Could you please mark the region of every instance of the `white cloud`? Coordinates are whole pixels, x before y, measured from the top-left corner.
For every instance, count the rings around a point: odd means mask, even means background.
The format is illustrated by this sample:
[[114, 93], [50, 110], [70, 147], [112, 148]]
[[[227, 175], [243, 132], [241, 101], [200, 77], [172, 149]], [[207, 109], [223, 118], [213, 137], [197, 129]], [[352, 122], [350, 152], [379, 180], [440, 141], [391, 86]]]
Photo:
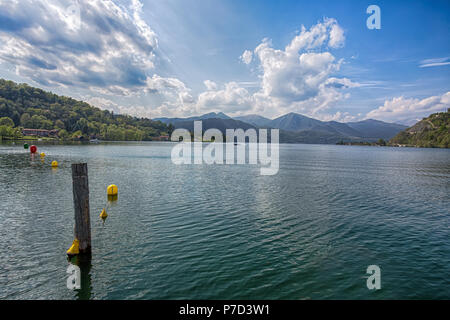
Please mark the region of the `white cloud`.
[[217, 88], [217, 84], [214, 82], [210, 80], [205, 80], [204, 83], [205, 87], [206, 85], [207, 90], [216, 90]]
[[275, 49], [269, 39], [265, 39], [252, 51], [246, 50], [241, 57], [242, 61], [247, 64], [254, 60], [259, 65], [261, 84], [260, 88], [252, 94], [233, 83], [232, 88], [211, 92], [206, 95], [200, 95], [199, 102], [204, 105], [204, 101], [213, 101], [218, 104], [219, 100], [223, 105], [234, 106], [234, 110], [242, 109], [246, 106], [250, 106], [245, 112], [254, 112], [268, 116], [280, 114], [286, 112], [301, 112], [308, 115], [322, 116], [322, 113], [335, 103], [348, 97], [348, 93], [345, 93], [341, 90], [351, 88], [359, 85], [346, 78], [339, 79], [331, 76], [339, 70], [342, 61], [338, 61], [327, 49], [343, 46], [345, 39], [343, 31], [335, 19], [326, 18], [307, 30], [303, 25], [300, 33], [291, 40], [284, 50]]
[[147, 106], [139, 105], [120, 105], [113, 101], [105, 98], [101, 97], [86, 96], [81, 99], [92, 105], [101, 109], [112, 111], [117, 114], [126, 114], [135, 116], [140, 117], [148, 118], [169, 117], [175, 117], [181, 114], [188, 115], [192, 115], [192, 109], [190, 105], [187, 109], [183, 104], [163, 102], [160, 106], [151, 108]]
[[446, 111], [450, 106], [450, 91], [440, 96], [432, 96], [421, 100], [411, 98], [397, 97], [390, 100], [386, 100], [382, 106], [369, 112], [366, 116], [366, 118], [371, 118], [384, 121], [404, 123], [404, 124], [411, 125], [425, 117], [429, 116], [432, 113]]
[[339, 111], [334, 114], [326, 114], [322, 115], [319, 117], [316, 118], [323, 121], [329, 121], [348, 122], [358, 120], [358, 116], [356, 116], [352, 115], [347, 112], [341, 112]]
[[439, 58], [427, 59], [420, 61], [420, 65], [419, 66], [420, 68], [431, 67], [441, 66], [450, 65], [450, 61], [447, 61], [450, 59], [449, 57], [445, 57], [443, 58]]
[[335, 31], [337, 35], [331, 36], [333, 30], [340, 29], [335, 19], [325, 19], [323, 23], [319, 23], [307, 30], [302, 25], [302, 31], [286, 47], [284, 51], [272, 48], [271, 42], [266, 39], [255, 49], [255, 54], [259, 61], [263, 71], [262, 80], [262, 90], [266, 96], [283, 100], [286, 102], [293, 102], [304, 101], [317, 96], [324, 90], [323, 86], [331, 74], [339, 70], [340, 64], [330, 52], [314, 52], [313, 49], [320, 49], [330, 41], [334, 46], [341, 45], [344, 38], [339, 32]]
[[111, 0], [53, 0], [42, 2], [24, 0], [22, 1], [0, 1], [0, 20], [9, 22], [0, 26], [0, 40], [3, 44], [0, 48], [0, 59], [16, 66], [16, 73], [46, 86], [59, 86], [83, 88], [104, 94], [129, 96], [138, 93], [157, 93], [165, 96], [170, 95], [184, 99], [191, 99], [184, 84], [176, 78], [163, 78], [155, 74], [155, 57], [158, 45], [157, 36], [142, 18], [142, 3], [137, 0], [130, 0], [128, 6], [121, 5]]
[[116, 1], [112, 0], [60, 0], [38, 1], [29, 0], [15, 1], [0, 0], [0, 41], [0, 59], [14, 66], [18, 75], [32, 80], [44, 86], [82, 89], [87, 90], [92, 94], [107, 95], [113, 100], [117, 96], [135, 97], [145, 94], [152, 94], [163, 100], [160, 106], [148, 112], [144, 111], [153, 107], [120, 107], [111, 101], [91, 100], [104, 108], [136, 115], [151, 114], [166, 110], [171, 114], [178, 109], [180, 113], [189, 113], [195, 101], [190, 91], [183, 82], [176, 78], [159, 76], [156, 72], [156, 65], [158, 54], [158, 40], [156, 34], [142, 17], [142, 3], [137, 0]]
[[245, 50], [243, 54], [240, 57], [240, 58], [242, 61], [244, 63], [248, 65], [249, 64], [252, 62], [253, 54], [251, 51], [247, 50]]
[[332, 48], [338, 48], [343, 46], [345, 41], [345, 38], [343, 29], [336, 23], [337, 24], [332, 24], [331, 30], [330, 33], [330, 37], [328, 45]]
[[214, 110], [227, 112], [232, 113], [239, 111], [246, 110], [250, 109], [251, 97], [249, 93], [246, 89], [241, 87], [235, 82], [230, 82], [225, 84], [224, 89], [220, 90], [212, 91], [208, 91], [201, 93], [198, 97], [197, 106], [200, 111], [209, 110], [213, 111]]
[[336, 20], [332, 18], [327, 18], [313, 26], [308, 30], [302, 25], [300, 34], [296, 36], [286, 48], [285, 53], [296, 55], [301, 50], [316, 49], [328, 44], [329, 47], [334, 48], [340, 47], [344, 45], [345, 37], [342, 28], [338, 24]]
[[450, 62], [442, 62], [438, 63], [432, 63], [420, 65], [419, 67], [423, 68], [426, 67], [432, 67], [441, 66], [450, 65]]
[[[302, 26], [300, 34], [296, 35], [284, 49], [275, 49], [269, 39], [264, 39], [253, 51], [245, 50], [240, 58], [246, 64], [254, 63], [260, 73], [258, 82], [229, 82], [220, 88], [212, 80], [205, 80], [204, 84], [207, 90], [194, 97], [188, 87], [181, 81], [173, 77], [163, 77], [157, 74], [158, 42], [157, 36], [142, 17], [142, 3], [137, 0], [128, 0], [126, 6], [112, 0], [51, 0], [39, 3], [32, 0], [14, 1], [0, 1], [0, 21], [9, 22], [0, 24], [0, 59], [16, 66], [17, 74], [35, 81], [45, 86], [60, 86], [87, 89], [93, 94], [110, 97], [109, 101], [91, 100], [94, 105], [136, 115], [159, 116], [185, 116], [194, 113], [214, 110], [235, 113], [257, 113], [270, 116], [288, 112], [301, 112], [309, 116], [328, 117], [327, 110], [334, 104], [348, 97], [346, 90], [359, 85], [346, 78], [336, 78], [335, 74], [339, 69], [342, 61], [335, 58], [330, 49], [342, 47], [345, 41], [344, 32], [335, 19], [325, 19], [308, 29]], [[122, 107], [111, 103], [115, 96], [131, 98], [146, 94], [158, 96], [154, 101], [159, 101], [159, 107], [143, 106]], [[74, 3], [78, 3], [80, 21], [70, 14]]]
[[108, 87], [131, 88], [144, 86], [148, 73], [154, 66], [154, 53], [158, 43], [156, 35], [141, 18], [141, 4], [134, 0], [129, 8], [122, 7], [109, 0], [51, 1], [39, 2], [28, 0], [21, 1], [0, 1], [1, 18], [10, 22], [0, 26], [0, 40], [5, 44], [0, 47], [0, 58], [16, 66], [16, 72], [21, 76], [27, 77], [44, 85], [54, 85], [108, 88]]
[[190, 90], [183, 82], [178, 79], [174, 78], [164, 78], [157, 75], [153, 75], [153, 77], [148, 77], [146, 83], [146, 90], [151, 92], [155, 91], [163, 95], [171, 101], [176, 100], [181, 104], [186, 103], [191, 103], [195, 101], [190, 92]]

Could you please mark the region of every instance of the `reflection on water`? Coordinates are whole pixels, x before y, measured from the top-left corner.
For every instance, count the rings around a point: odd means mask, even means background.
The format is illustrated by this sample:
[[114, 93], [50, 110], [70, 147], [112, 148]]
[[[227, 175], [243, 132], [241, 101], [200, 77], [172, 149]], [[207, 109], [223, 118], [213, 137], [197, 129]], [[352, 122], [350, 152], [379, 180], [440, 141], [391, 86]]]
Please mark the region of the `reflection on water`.
[[[331, 299], [450, 298], [448, 283], [450, 259], [449, 231], [450, 175], [450, 150], [317, 145], [280, 145], [280, 170], [276, 176], [261, 176], [258, 165], [173, 165], [170, 159], [172, 143], [106, 143], [93, 145], [38, 145], [38, 152], [46, 152], [45, 160], [32, 156], [20, 145], [0, 144], [0, 299], [297, 299], [318, 298]], [[71, 166], [73, 162], [88, 162], [89, 170], [92, 240], [92, 256], [90, 260], [72, 262], [81, 267], [81, 290], [67, 290], [67, 251], [73, 239], [73, 204]], [[369, 291], [366, 286], [368, 265], [380, 265], [382, 290]], [[119, 187], [119, 198], [109, 202], [105, 190], [111, 183]], [[108, 217], [105, 222], [98, 216], [103, 208], [107, 208]], [[51, 169], [53, 159], [59, 162], [59, 168]]]

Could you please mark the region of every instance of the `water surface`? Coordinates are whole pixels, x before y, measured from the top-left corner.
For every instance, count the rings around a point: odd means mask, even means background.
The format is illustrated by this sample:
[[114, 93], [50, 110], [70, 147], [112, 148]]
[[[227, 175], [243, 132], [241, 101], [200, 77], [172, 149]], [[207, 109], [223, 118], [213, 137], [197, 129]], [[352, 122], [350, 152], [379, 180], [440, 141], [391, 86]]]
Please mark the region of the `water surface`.
[[[280, 145], [280, 170], [276, 176], [261, 176], [258, 165], [173, 165], [170, 159], [171, 143], [113, 143], [93, 145], [37, 145], [47, 156], [43, 164], [37, 156], [34, 160], [20, 145], [0, 145], [0, 299], [358, 299], [450, 299], [450, 258], [449, 206], [450, 200], [450, 150], [319, 145]], [[90, 267], [83, 268], [82, 290], [72, 291], [66, 288], [68, 262], [65, 253], [73, 239], [73, 214], [71, 166], [75, 162], [88, 162], [93, 253]], [[381, 267], [382, 290], [371, 291], [366, 288], [366, 267], [373, 264]], [[119, 186], [119, 200], [109, 207], [105, 224], [97, 217], [107, 203], [106, 187], [113, 183]], [[60, 165], [55, 171], [50, 168], [51, 160], [57, 160]]]

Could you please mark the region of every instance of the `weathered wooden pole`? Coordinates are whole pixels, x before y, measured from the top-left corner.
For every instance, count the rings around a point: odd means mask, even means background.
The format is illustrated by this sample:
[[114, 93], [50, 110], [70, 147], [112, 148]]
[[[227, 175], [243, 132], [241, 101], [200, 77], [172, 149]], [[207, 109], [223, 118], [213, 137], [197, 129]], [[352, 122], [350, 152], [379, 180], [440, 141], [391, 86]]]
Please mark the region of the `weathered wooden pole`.
[[75, 218], [74, 235], [79, 242], [79, 250], [80, 254], [91, 254], [91, 238], [90, 219], [89, 196], [88, 171], [87, 163], [77, 163], [72, 165], [73, 194], [74, 204]]

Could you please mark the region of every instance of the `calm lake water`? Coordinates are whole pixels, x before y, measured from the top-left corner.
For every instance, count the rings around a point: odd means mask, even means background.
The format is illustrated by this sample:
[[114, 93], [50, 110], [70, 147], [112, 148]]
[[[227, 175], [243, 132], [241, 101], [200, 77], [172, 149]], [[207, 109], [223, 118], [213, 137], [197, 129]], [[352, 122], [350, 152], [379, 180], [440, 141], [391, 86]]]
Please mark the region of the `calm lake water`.
[[[170, 158], [172, 143], [115, 143], [92, 145], [38, 145], [39, 151], [48, 154], [43, 164], [38, 156], [33, 160], [21, 145], [0, 144], [0, 299], [329, 299], [450, 299], [450, 257], [450, 150], [319, 145], [280, 145], [280, 170], [276, 176], [261, 176], [259, 167], [254, 165], [173, 165]], [[73, 208], [71, 166], [75, 162], [88, 162], [89, 173], [92, 238], [93, 251], [91, 264], [82, 268], [82, 290], [72, 291], [66, 288], [68, 261], [65, 253], [73, 241]], [[366, 269], [370, 264], [381, 267], [381, 290], [371, 291], [366, 288]], [[113, 183], [119, 186], [119, 200], [108, 207], [109, 216], [104, 224], [98, 216], [107, 203], [106, 187]], [[57, 160], [60, 165], [55, 171], [50, 168], [51, 160]]]

